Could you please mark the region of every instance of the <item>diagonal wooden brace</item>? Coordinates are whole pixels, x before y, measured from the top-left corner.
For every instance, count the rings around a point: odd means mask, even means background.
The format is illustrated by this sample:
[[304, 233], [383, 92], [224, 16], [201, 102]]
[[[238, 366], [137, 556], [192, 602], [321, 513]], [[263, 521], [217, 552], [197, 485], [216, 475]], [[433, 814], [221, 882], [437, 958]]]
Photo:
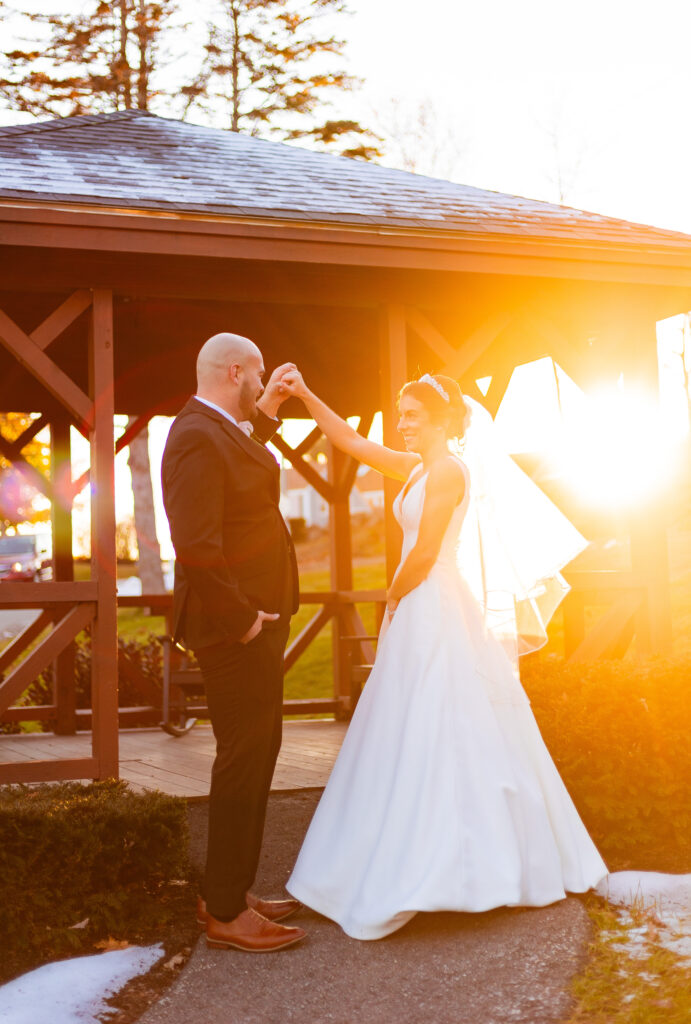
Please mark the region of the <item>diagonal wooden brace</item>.
[[70, 413], [81, 426], [90, 429], [93, 419], [93, 406], [91, 401], [78, 385], [51, 360], [34, 340], [16, 325], [4, 311], [0, 310], [0, 342], [14, 355], [18, 362], [42, 384]]
[[295, 451], [277, 434], [270, 441], [291, 463], [293, 467], [327, 502], [332, 503], [336, 498], [336, 492], [330, 483], [322, 478], [316, 470], [301, 457], [296, 455]]
[[38, 676], [94, 617], [94, 606], [90, 603], [84, 603], [72, 608], [56, 627], [10, 674], [0, 685], [0, 715], [25, 691]]

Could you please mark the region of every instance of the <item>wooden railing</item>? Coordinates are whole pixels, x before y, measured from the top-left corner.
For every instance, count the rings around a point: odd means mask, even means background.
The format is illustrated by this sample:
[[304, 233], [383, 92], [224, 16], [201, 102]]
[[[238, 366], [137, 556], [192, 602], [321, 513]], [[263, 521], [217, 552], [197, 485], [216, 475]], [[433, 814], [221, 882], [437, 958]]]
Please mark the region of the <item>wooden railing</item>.
[[[40, 615], [0, 652], [0, 722], [55, 721], [59, 713], [58, 698], [54, 703], [22, 707], [13, 703], [77, 634], [93, 622], [98, 584], [88, 583], [3, 583], [0, 587], [0, 607], [18, 609], [40, 609]], [[566, 574], [572, 588], [563, 605], [564, 649], [567, 660], [572, 663], [622, 656], [636, 633], [645, 648], [647, 595], [645, 580], [637, 573], [618, 571], [571, 571]], [[385, 606], [385, 590], [313, 591], [301, 593], [301, 605], [314, 605], [317, 610], [290, 643], [285, 653], [285, 671], [291, 670], [329, 623], [334, 623], [339, 635], [334, 647], [334, 683], [331, 697], [285, 700], [283, 714], [331, 714], [347, 718], [357, 698], [357, 686], [364, 679], [362, 671], [352, 672], [374, 662], [374, 644], [355, 606], [371, 603], [376, 607], [375, 629], [378, 633]], [[126, 651], [118, 650], [118, 677], [127, 680], [144, 700], [141, 706], [119, 708], [119, 727], [160, 724], [162, 717], [162, 690], [146, 676]], [[167, 634], [171, 632], [172, 595], [166, 594], [118, 597], [118, 608], [149, 608], [152, 614], [165, 618]], [[94, 716], [91, 709], [77, 709], [74, 713], [74, 729], [91, 729]], [[587, 626], [587, 610], [604, 606], [605, 610], [594, 624]], [[190, 705], [189, 712], [203, 717], [208, 711], [204, 703]], [[51, 624], [53, 628], [29, 654], [24, 654]], [[83, 771], [81, 766], [64, 764], [65, 779], [74, 771]]]
[[[92, 622], [96, 583], [67, 583], [13, 584], [3, 583], [0, 588], [0, 607], [19, 609], [41, 608], [41, 614], [0, 652], [0, 722], [55, 721], [59, 712], [58, 703], [24, 706], [12, 704], [51, 662], [56, 653]], [[377, 620], [380, 624], [385, 594], [383, 590], [341, 592], [329, 591], [303, 592], [300, 598], [301, 605], [316, 605], [317, 611], [287, 647], [284, 661], [286, 673], [299, 660], [326, 626], [335, 619], [348, 637], [340, 664], [334, 667], [334, 689], [331, 697], [284, 701], [283, 714], [348, 714], [352, 702], [349, 667], [354, 637], [362, 636], [362, 642], [355, 644], [360, 658], [370, 662], [374, 656], [373, 645], [355, 605], [372, 602], [379, 606]], [[145, 675], [125, 650], [118, 651], [118, 676], [132, 685], [145, 701], [141, 706], [119, 708], [119, 727], [160, 724], [162, 715], [161, 689]], [[166, 633], [171, 634], [173, 601], [170, 593], [118, 597], [118, 608], [149, 608], [152, 614], [166, 619]], [[93, 718], [91, 709], [75, 709], [74, 728], [91, 729]], [[59, 625], [29, 653], [25, 653], [50, 624], [59, 620]], [[206, 705], [190, 705], [189, 713], [206, 714]]]

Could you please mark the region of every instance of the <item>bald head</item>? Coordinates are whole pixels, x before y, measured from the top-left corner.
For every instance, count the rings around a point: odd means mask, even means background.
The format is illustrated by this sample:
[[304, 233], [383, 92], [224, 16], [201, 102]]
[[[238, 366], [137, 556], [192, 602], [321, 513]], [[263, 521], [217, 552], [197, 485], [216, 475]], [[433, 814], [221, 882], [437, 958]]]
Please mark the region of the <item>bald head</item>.
[[248, 338], [230, 333], [219, 333], [208, 339], [201, 348], [197, 360], [197, 378], [199, 390], [211, 388], [223, 387], [233, 364], [245, 370], [250, 360], [261, 360], [261, 354], [257, 346]]
[[238, 420], [253, 419], [256, 415], [256, 402], [263, 392], [262, 378], [264, 371], [263, 359], [259, 349], [249, 338], [229, 333], [220, 333], [208, 339], [201, 348], [197, 360], [197, 395], [221, 407]]

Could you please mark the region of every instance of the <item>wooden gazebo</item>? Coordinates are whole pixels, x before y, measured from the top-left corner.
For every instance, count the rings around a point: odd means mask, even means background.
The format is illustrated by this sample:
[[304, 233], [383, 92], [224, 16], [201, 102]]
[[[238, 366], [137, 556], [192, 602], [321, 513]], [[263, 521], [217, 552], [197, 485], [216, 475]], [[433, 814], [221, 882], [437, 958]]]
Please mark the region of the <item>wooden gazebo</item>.
[[[53, 501], [54, 581], [0, 584], [0, 608], [42, 608], [40, 618], [0, 654], [0, 719], [41, 718], [55, 721], [57, 731], [72, 732], [77, 721], [69, 650], [76, 634], [90, 624], [93, 649], [93, 755], [89, 759], [0, 765], [0, 782], [117, 776], [118, 767], [118, 710], [113, 469], [115, 412], [138, 417], [120, 448], [155, 414], [174, 415], [194, 388], [194, 359], [203, 339], [222, 328], [249, 335], [261, 346], [267, 367], [295, 358], [317, 390], [344, 415], [359, 415], [362, 431], [381, 408], [386, 441], [395, 445], [394, 400], [401, 383], [418, 369], [445, 370], [495, 413], [515, 365], [549, 354], [582, 386], [607, 377], [657, 386], [655, 321], [691, 309], [691, 237], [132, 111], [0, 128], [0, 408], [41, 414], [19, 441], [0, 440], [2, 454], [21, 467], [23, 446], [50, 423], [54, 473], [37, 483]], [[578, 580], [578, 609], [605, 590], [612, 596], [604, 625], [585, 635], [578, 617], [569, 634], [573, 658], [605, 654], [613, 634], [636, 630], [644, 647], [663, 648], [669, 636], [664, 530], [650, 513], [633, 538], [631, 571]], [[302, 458], [319, 438], [315, 431], [295, 450], [279, 445], [294, 466], [331, 503], [332, 585], [330, 593], [303, 597], [321, 607], [288, 657], [295, 659], [326, 622], [334, 619], [335, 693], [327, 707], [347, 711], [349, 694], [338, 636], [360, 631], [352, 585], [348, 498], [357, 467], [333, 452], [326, 481]], [[70, 518], [75, 489], [60, 471], [69, 455], [70, 424], [91, 441], [92, 569], [89, 582], [73, 582]], [[14, 704], [39, 671], [55, 660], [58, 680], [53, 705], [29, 711]], [[387, 529], [387, 564], [396, 558], [397, 532]], [[50, 624], [52, 630], [23, 659], [19, 657]], [[492, 377], [487, 396], [480, 396], [476, 380]]]

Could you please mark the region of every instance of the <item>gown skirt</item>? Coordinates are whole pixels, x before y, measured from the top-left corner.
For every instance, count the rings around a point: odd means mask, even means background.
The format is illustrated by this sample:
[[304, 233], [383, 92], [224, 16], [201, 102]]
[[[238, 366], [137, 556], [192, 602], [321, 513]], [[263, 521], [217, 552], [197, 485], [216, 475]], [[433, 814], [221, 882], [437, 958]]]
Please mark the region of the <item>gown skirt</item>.
[[[419, 911], [480, 912], [502, 906], [543, 906], [594, 887], [608, 872], [585, 828], [542, 739], [526, 695], [502, 646], [485, 633], [480, 609], [457, 568], [453, 553], [463, 517], [461, 508], [450, 525], [440, 556], [426, 580], [401, 600], [390, 624], [382, 629], [375, 664], [357, 706], [329, 781], [314, 815], [286, 889], [302, 903], [338, 923], [349, 936], [363, 940], [378, 939], [399, 929]], [[414, 542], [421, 512], [424, 486], [406, 496], [404, 555]]]

